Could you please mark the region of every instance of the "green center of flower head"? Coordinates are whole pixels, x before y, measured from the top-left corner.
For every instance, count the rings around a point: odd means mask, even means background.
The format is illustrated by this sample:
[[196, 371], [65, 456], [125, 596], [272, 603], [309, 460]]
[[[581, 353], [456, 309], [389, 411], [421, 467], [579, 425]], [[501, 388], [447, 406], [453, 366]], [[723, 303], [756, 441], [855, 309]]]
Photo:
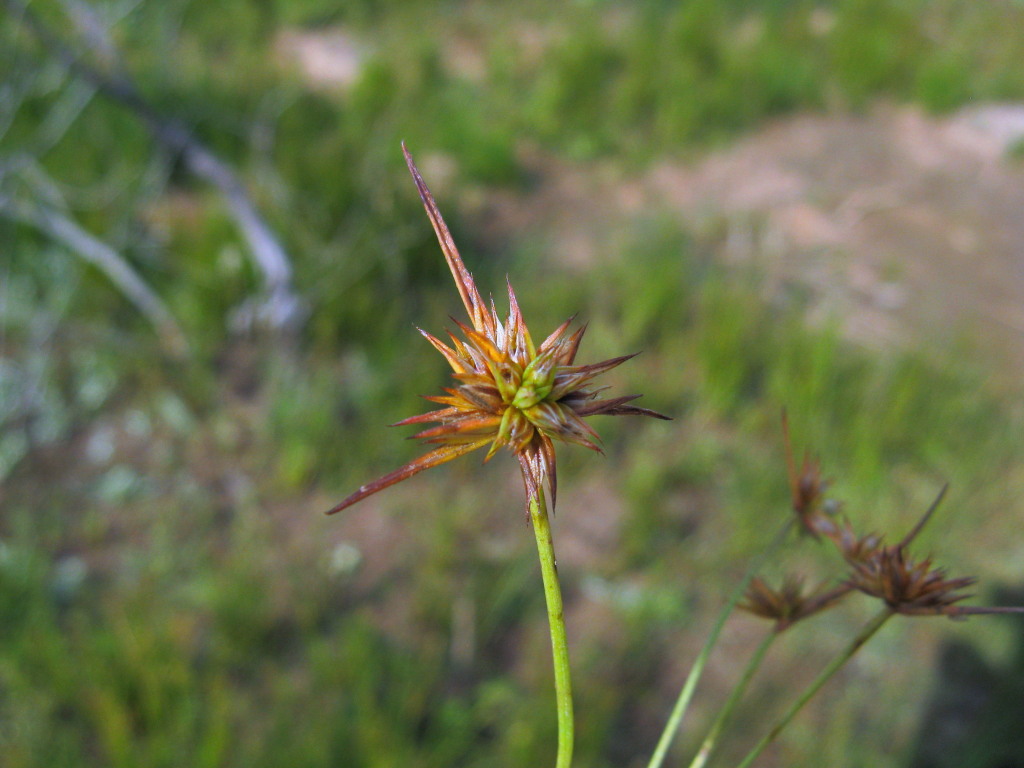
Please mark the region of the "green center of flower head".
[[524, 370], [521, 381], [510, 402], [513, 407], [522, 410], [531, 408], [546, 398], [551, 392], [554, 386], [555, 374], [555, 367], [547, 356], [540, 356], [533, 359]]

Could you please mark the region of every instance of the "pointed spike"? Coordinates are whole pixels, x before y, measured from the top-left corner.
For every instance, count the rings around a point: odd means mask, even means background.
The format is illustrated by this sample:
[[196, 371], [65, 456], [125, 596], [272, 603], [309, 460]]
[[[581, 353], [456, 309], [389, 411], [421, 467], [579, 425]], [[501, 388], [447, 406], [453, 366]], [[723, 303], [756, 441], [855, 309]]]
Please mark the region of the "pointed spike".
[[394, 471], [385, 475], [370, 483], [362, 486], [355, 492], [330, 509], [325, 514], [332, 515], [358, 502], [379, 491], [391, 486], [425, 470], [459, 457], [486, 444], [487, 440], [462, 445], [444, 446], [434, 449]]
[[[573, 402], [571, 406], [573, 411], [582, 416], [607, 414], [624, 405], [643, 396], [638, 394], [634, 394], [600, 400], [584, 401], [578, 404]], [[567, 399], [562, 401], [562, 403], [568, 405]]]
[[471, 404], [466, 401], [465, 398], [459, 396], [457, 390], [452, 391], [456, 393], [451, 396], [430, 396], [420, 395], [421, 398], [429, 402], [440, 404], [461, 410], [469, 408]]
[[452, 407], [448, 407], [408, 417], [392, 424], [387, 425], [393, 427], [404, 426], [434, 421], [441, 421], [460, 415], [459, 409]]
[[576, 314], [574, 314], [554, 330], [541, 344], [537, 351], [538, 353], [542, 353], [558, 343], [562, 336], [576, 318]]
[[475, 433], [466, 434], [454, 433], [422, 440], [423, 445], [462, 445], [470, 443], [477, 443], [486, 444], [492, 440], [491, 436], [487, 434]]
[[456, 434], [466, 434], [498, 426], [501, 421], [501, 417], [488, 415], [486, 416], [470, 416], [433, 427], [416, 434], [412, 438], [426, 440]]
[[475, 328], [482, 332], [492, 331], [485, 307], [471, 274], [466, 268], [455, 244], [431, 193], [403, 141], [402, 151], [409, 169], [456, 284], [458, 290], [468, 314]]
[[502, 324], [499, 315], [494, 299], [493, 295], [490, 296], [490, 311], [493, 330], [489, 337], [493, 344], [499, 349], [503, 350], [507, 349], [508, 341], [512, 333], [511, 328]]
[[565, 365], [571, 365], [575, 359], [577, 353], [582, 339], [587, 329], [588, 325], [585, 323], [572, 334], [566, 342], [565, 348], [560, 355], [560, 362]]
[[565, 442], [583, 446], [600, 453], [604, 453], [599, 446], [600, 437], [591, 427], [569, 408], [556, 403], [543, 402], [538, 404], [529, 410], [529, 418], [538, 430], [549, 437]]
[[490, 378], [489, 374], [484, 374], [473, 371], [464, 373], [453, 373], [452, 377], [468, 385], [486, 386], [490, 385], [493, 389], [493, 383]]
[[523, 323], [521, 314], [517, 300], [511, 286], [508, 275], [506, 275], [506, 283], [508, 298], [508, 304], [509, 308], [506, 323], [507, 332], [505, 350], [510, 355], [516, 355], [522, 345], [521, 340], [521, 334]]
[[524, 365], [537, 356], [537, 352], [528, 329], [523, 318], [519, 304], [507, 274], [506, 281], [509, 303], [508, 333], [515, 343], [510, 350], [520, 364]]
[[557, 406], [563, 417], [563, 423], [574, 427], [576, 432], [581, 435], [590, 435], [598, 444], [602, 440], [594, 428], [574, 411], [572, 409], [555, 405]]
[[799, 499], [799, 480], [794, 459], [791, 438], [789, 423], [788, 412], [785, 406], [783, 406], [781, 415], [784, 445], [785, 458], [792, 499]]
[[909, 545], [916, 537], [924, 527], [933, 515], [943, 500], [949, 488], [948, 482], [943, 485], [934, 501], [931, 504], [917, 524], [907, 534], [898, 546], [903, 548]]
[[471, 385], [467, 385], [460, 388], [459, 392], [459, 396], [474, 407], [479, 410], [487, 412], [493, 412], [502, 405], [500, 394], [494, 387], [482, 388]]
[[470, 358], [469, 354], [463, 341], [454, 335], [450, 330], [446, 329], [446, 332], [449, 336], [453, 344], [453, 347], [461, 358]]
[[464, 372], [470, 369], [463, 360], [460, 358], [456, 351], [450, 348], [431, 334], [422, 329], [417, 327], [417, 329], [431, 344], [438, 351], [443, 355], [450, 366], [456, 373]]
[[570, 366], [586, 326], [582, 326], [567, 337], [558, 339], [553, 343], [539, 350], [538, 356], [545, 356], [551, 359], [561, 366]]
[[471, 355], [473, 346], [486, 357], [492, 360], [500, 360], [503, 356], [490, 336], [485, 333], [476, 330], [466, 325], [455, 318], [451, 318], [465, 335], [470, 345], [465, 348]]
[[595, 401], [586, 403], [579, 406], [574, 406], [573, 410], [580, 416], [600, 415], [638, 415], [647, 416], [663, 420], [672, 420], [671, 417], [649, 409], [625, 404], [636, 399], [641, 395], [630, 395], [621, 397]]
[[555, 384], [549, 396], [550, 399], [557, 400], [577, 389], [596, 376], [614, 368], [639, 354], [634, 352], [633, 354], [617, 357], [594, 364], [589, 365], [561, 368], [555, 378]]
[[503, 440], [502, 436], [500, 435], [494, 439], [489, 450], [488, 451], [483, 460], [485, 464], [489, 462], [501, 447], [505, 445], [507, 441]]

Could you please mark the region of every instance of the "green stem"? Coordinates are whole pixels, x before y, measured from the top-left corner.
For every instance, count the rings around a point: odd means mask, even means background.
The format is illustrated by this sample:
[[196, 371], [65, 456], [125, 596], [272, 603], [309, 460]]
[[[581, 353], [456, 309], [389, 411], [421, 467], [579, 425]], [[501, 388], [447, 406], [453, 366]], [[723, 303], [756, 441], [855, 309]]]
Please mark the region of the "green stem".
[[710, 654], [728, 617], [745, 592], [751, 580], [768, 558], [773, 556], [781, 548], [793, 526], [793, 519], [788, 519], [776, 536], [764, 551], [754, 560], [741, 581], [734, 590], [719, 615], [686, 680], [649, 763], [647, 768], [660, 768], [684, 717]]
[[570, 670], [562, 600], [549, 517], [543, 490], [529, 501], [529, 510], [536, 538], [547, 607], [553, 655], [558, 731], [558, 745], [556, 768], [569, 768], [572, 759], [574, 735], [574, 722]]
[[894, 613], [889, 607], [885, 607], [868, 623], [848, 645], [815, 679], [771, 729], [746, 756], [736, 768], [747, 768], [760, 754], [785, 728], [793, 718], [802, 708], [821, 688], [883, 625]]
[[689, 768], [702, 768], [707, 762], [717, 742], [718, 737], [738, 703], [744, 694], [750, 682], [763, 660], [766, 653], [778, 636], [779, 632], [773, 629], [764, 638], [754, 653], [736, 686], [732, 690], [727, 700], [716, 717], [698, 752], [690, 764]]

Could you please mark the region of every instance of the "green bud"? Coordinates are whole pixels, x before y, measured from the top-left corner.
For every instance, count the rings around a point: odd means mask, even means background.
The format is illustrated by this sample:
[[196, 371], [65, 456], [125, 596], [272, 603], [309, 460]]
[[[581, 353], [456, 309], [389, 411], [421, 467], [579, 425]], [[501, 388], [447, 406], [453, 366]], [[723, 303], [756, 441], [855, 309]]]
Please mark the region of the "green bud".
[[555, 365], [549, 356], [545, 355], [531, 361], [524, 372], [521, 383], [511, 404], [516, 408], [523, 410], [527, 409], [544, 400], [553, 389], [555, 377]]

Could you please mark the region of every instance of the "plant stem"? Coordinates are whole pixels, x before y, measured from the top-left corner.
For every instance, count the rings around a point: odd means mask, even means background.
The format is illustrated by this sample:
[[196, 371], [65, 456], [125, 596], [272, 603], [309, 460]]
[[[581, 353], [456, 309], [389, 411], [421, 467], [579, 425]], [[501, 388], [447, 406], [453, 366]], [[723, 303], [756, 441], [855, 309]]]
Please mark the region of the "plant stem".
[[774, 739], [778, 736], [801, 709], [821, 688], [883, 625], [894, 613], [887, 605], [866, 625], [848, 645], [815, 679], [771, 729], [746, 756], [736, 768], [747, 768]]
[[535, 533], [540, 561], [551, 636], [554, 670], [558, 732], [558, 745], [556, 768], [569, 768], [572, 759], [574, 736], [574, 721], [570, 670], [562, 600], [549, 517], [543, 490], [538, 490], [537, 497], [530, 497], [529, 506], [530, 516]]
[[689, 768], [702, 768], [707, 762], [716, 744], [718, 737], [762, 662], [765, 655], [779, 633], [774, 628], [764, 638], [752, 656], [739, 680], [713, 722], [698, 752], [690, 764]]
[[741, 581], [732, 592], [727, 602], [721, 611], [684, 684], [649, 763], [647, 768], [660, 768], [684, 717], [710, 654], [730, 613], [742, 597], [751, 580], [768, 558], [772, 556], [781, 548], [793, 526], [793, 519], [788, 519], [782, 528], [764, 551], [754, 560]]

